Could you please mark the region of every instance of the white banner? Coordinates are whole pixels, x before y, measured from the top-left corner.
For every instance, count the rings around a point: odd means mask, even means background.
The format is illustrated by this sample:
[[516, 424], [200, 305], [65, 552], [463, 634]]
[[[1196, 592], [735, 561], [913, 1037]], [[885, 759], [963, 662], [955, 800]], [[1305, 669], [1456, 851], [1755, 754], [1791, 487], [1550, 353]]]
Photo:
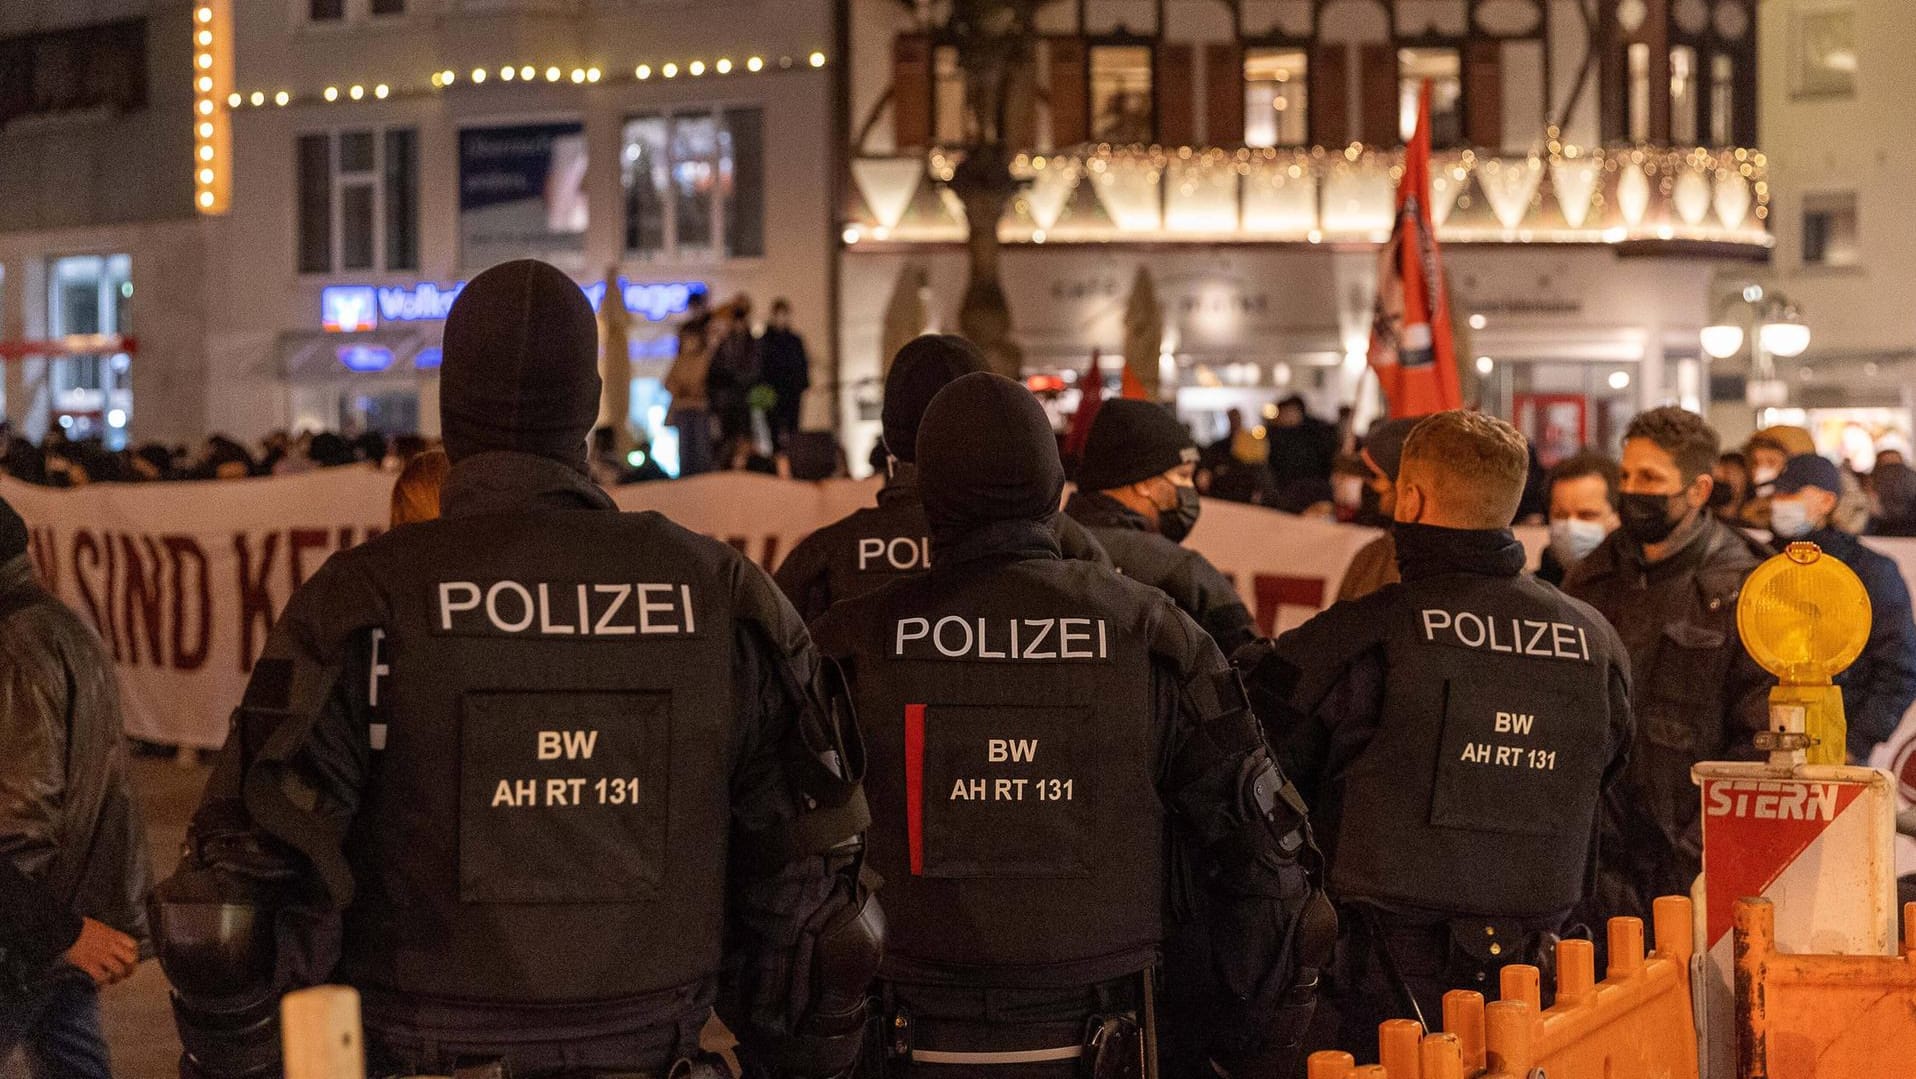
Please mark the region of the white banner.
[[[133, 736], [161, 743], [217, 747], [269, 627], [290, 596], [331, 554], [385, 531], [393, 476], [366, 468], [344, 468], [279, 478], [143, 485], [100, 485], [70, 491], [31, 486], [0, 478], [0, 494], [27, 520], [33, 558], [43, 582], [96, 627], [119, 666], [126, 730]], [[1333, 600], [1352, 556], [1378, 533], [1227, 503], [1208, 503], [1191, 543], [1231, 576], [1265, 632], [1293, 626]], [[872, 502], [876, 481], [794, 482], [748, 473], [719, 473], [682, 481], [628, 486], [613, 492], [622, 509], [659, 511], [681, 524], [727, 542], [770, 571], [809, 532]]]
[[[28, 522], [32, 556], [44, 583], [97, 628], [119, 666], [127, 731], [152, 742], [217, 747], [267, 631], [293, 591], [333, 552], [365, 541], [386, 529], [393, 475], [364, 468], [344, 468], [266, 479], [139, 485], [97, 485], [68, 492], [0, 479], [0, 493]], [[1294, 517], [1257, 507], [1208, 500], [1189, 543], [1231, 578], [1265, 634], [1291, 628], [1334, 601], [1355, 556], [1380, 535], [1372, 530]], [[872, 480], [805, 483], [735, 472], [618, 488], [613, 496], [626, 511], [655, 510], [686, 526], [729, 543], [769, 571], [809, 532], [872, 503], [878, 484]], [[1896, 772], [1905, 804], [1916, 803], [1916, 716], [1915, 712], [1871, 762]], [[1916, 540], [1870, 541], [1895, 558], [1916, 590]], [[1534, 560], [1545, 539], [1542, 529], [1520, 529]], [[1916, 867], [1916, 843], [1905, 854]]]

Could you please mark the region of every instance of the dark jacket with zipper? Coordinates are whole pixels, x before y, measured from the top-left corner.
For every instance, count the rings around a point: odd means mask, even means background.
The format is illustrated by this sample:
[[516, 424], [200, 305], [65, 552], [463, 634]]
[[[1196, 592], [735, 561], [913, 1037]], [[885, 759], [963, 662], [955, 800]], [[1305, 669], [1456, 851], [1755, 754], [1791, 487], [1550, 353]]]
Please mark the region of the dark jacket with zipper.
[[1122, 574], [1161, 590], [1214, 639], [1227, 656], [1256, 638], [1255, 620], [1229, 581], [1199, 553], [1159, 535], [1145, 518], [1100, 492], [1078, 492], [1071, 497], [1065, 511], [1101, 542]]
[[1695, 532], [1664, 560], [1646, 565], [1639, 545], [1620, 529], [1571, 570], [1562, 587], [1567, 594], [1593, 606], [1616, 630], [1630, 656], [1636, 732], [1627, 771], [1606, 796], [1602, 840], [1605, 859], [1598, 882], [1596, 914], [1650, 917], [1654, 900], [1663, 895], [1687, 895], [1701, 867], [1701, 802], [1689, 771], [1699, 761], [1761, 759], [1751, 735], [1768, 727], [1767, 691], [1775, 682], [1745, 651], [1736, 628], [1736, 606], [1745, 578], [1768, 554], [1759, 542], [1705, 514]]

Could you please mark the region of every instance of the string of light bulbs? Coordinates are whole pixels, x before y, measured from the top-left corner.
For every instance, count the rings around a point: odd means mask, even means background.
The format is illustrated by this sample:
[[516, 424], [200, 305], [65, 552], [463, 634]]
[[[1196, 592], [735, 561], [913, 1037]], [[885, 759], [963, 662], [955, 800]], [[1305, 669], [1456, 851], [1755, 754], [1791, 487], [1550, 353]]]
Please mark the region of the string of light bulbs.
[[282, 108], [297, 104], [335, 104], [374, 101], [446, 90], [461, 85], [509, 84], [582, 85], [738, 75], [825, 68], [829, 57], [821, 50], [805, 56], [784, 55], [773, 57], [753, 54], [739, 61], [724, 55], [709, 62], [703, 59], [641, 63], [609, 73], [600, 66], [519, 65], [481, 66], [464, 70], [448, 68], [432, 72], [424, 83], [407, 90], [386, 82], [326, 85], [318, 94], [296, 94], [286, 89], [230, 91], [223, 102], [230, 109], [277, 107]]

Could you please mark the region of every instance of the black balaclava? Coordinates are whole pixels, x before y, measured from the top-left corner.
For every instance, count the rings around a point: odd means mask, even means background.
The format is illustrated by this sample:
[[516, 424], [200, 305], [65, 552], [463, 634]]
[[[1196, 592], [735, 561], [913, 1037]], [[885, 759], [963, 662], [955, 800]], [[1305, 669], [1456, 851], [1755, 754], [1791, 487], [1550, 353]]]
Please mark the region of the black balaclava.
[[921, 422], [932, 399], [945, 387], [960, 377], [987, 369], [987, 360], [979, 349], [962, 336], [926, 334], [914, 339], [901, 348], [894, 358], [885, 382], [882, 411], [884, 445], [890, 454], [900, 462], [911, 463], [916, 460], [916, 441]]
[[936, 541], [1000, 521], [1046, 521], [1057, 512], [1065, 478], [1051, 426], [1042, 406], [1021, 384], [996, 374], [980, 372], [962, 376], [935, 395], [923, 416], [915, 446], [921, 498]]
[[598, 415], [601, 385], [597, 370], [598, 334], [595, 316], [580, 287], [558, 269], [537, 260], [515, 260], [487, 269], [462, 289], [448, 316], [444, 332], [441, 374], [441, 427], [445, 449], [452, 463], [488, 451], [517, 451], [562, 462], [586, 472], [585, 438]]
[[24, 519], [4, 499], [0, 499], [0, 565], [4, 565], [28, 551], [29, 535]]

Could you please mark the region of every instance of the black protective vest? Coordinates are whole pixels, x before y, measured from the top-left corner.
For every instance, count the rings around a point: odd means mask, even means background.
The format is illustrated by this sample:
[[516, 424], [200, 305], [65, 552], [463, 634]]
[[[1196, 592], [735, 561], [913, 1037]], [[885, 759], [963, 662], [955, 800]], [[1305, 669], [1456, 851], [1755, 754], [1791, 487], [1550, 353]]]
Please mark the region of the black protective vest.
[[1610, 634], [1587, 612], [1552, 588], [1527, 578], [1447, 574], [1401, 585], [1384, 613], [1385, 678], [1381, 723], [1368, 747], [1342, 776], [1342, 813], [1331, 869], [1331, 891], [1341, 900], [1368, 899], [1460, 914], [1518, 917], [1555, 914], [1576, 905], [1587, 892], [1601, 782], [1611, 754], [1610, 677], [1618, 659], [1607, 652]]
[[359, 888], [345, 915], [343, 980], [396, 993], [501, 1003], [617, 1000], [700, 982], [719, 967], [733, 757], [736, 560], [728, 550], [652, 515], [581, 511], [474, 515], [409, 526], [388, 536], [363, 564], [384, 617], [371, 690], [375, 697], [375, 769], [344, 846]]
[[874, 820], [867, 838], [869, 862], [883, 875], [888, 935], [885, 978], [983, 985], [1080, 986], [1139, 971], [1152, 962], [1161, 934], [1165, 818], [1156, 785], [1167, 723], [1154, 699], [1144, 603], [1102, 567], [1048, 557], [968, 562], [903, 584], [856, 605], [851, 661], [859, 722], [869, 750], [865, 788]]

